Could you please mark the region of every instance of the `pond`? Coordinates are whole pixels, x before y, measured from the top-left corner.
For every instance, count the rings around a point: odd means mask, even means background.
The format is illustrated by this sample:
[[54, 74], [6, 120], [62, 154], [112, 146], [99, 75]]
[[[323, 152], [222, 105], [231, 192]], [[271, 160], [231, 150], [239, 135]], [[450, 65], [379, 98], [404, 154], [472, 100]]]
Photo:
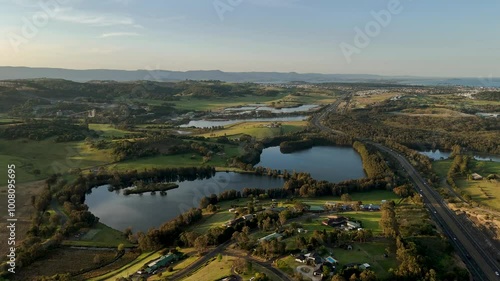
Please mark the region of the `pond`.
[[192, 120], [187, 124], [180, 125], [181, 128], [187, 128], [191, 127], [202, 128], [208, 128], [216, 126], [224, 126], [231, 125], [239, 123], [248, 122], [274, 122], [297, 121], [302, 121], [307, 120], [308, 116], [289, 116], [285, 117], [261, 118], [236, 119], [222, 120]]
[[303, 150], [288, 154], [281, 153], [279, 146], [265, 148], [261, 155], [261, 161], [255, 166], [260, 166], [275, 169], [293, 171], [310, 173], [312, 177], [318, 180], [326, 180], [332, 182], [339, 182], [345, 180], [363, 178], [365, 175], [362, 165], [362, 161], [360, 156], [353, 148], [349, 147], [318, 146], [309, 149]]
[[[440, 151], [439, 149], [435, 150], [421, 151], [418, 152], [424, 155], [425, 155], [434, 160], [448, 159], [450, 157], [451, 153], [451, 152], [444, 151]], [[475, 159], [479, 161], [489, 161], [500, 162], [500, 156], [498, 155], [491, 155], [480, 153], [474, 153], [474, 159]]]
[[162, 196], [157, 193], [154, 195], [147, 193], [140, 195], [135, 194], [126, 196], [119, 191], [109, 192], [107, 186], [101, 186], [93, 189], [91, 194], [87, 194], [85, 203], [89, 206], [89, 210], [95, 215], [100, 218], [101, 222], [115, 229], [122, 231], [131, 226], [134, 231], [146, 231], [150, 228], [159, 226], [183, 213], [193, 207], [198, 207], [201, 198], [214, 194], [218, 194], [225, 190], [235, 189], [240, 191], [247, 187], [252, 188], [281, 188], [284, 182], [282, 178], [273, 178], [265, 176], [259, 176], [246, 174], [219, 172], [209, 179], [180, 182], [178, 188], [167, 191], [167, 196]]
[[252, 104], [240, 107], [226, 108], [225, 111], [268, 111], [272, 113], [288, 113], [305, 112], [309, 111], [318, 107], [318, 105], [310, 104], [302, 105], [294, 107], [290, 107], [278, 108], [270, 107], [264, 104]]

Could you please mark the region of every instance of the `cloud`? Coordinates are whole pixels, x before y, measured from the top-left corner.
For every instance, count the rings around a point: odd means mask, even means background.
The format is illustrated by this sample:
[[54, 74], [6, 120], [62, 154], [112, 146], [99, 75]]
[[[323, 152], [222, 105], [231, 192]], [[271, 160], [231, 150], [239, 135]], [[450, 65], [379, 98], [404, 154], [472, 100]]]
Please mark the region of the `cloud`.
[[300, 3], [298, 3], [302, 0], [245, 0], [252, 4], [258, 6], [266, 7], [281, 8], [285, 8], [300, 7]]
[[110, 33], [104, 33], [99, 36], [99, 38], [119, 37], [130, 36], [141, 36], [141, 34], [134, 32], [112, 32]]
[[92, 13], [81, 11], [75, 10], [71, 8], [65, 8], [63, 9], [59, 9], [55, 14], [54, 19], [60, 21], [66, 22], [86, 25], [93, 26], [114, 26], [118, 25], [133, 26], [138, 26], [132, 18], [124, 16], [109, 14]]

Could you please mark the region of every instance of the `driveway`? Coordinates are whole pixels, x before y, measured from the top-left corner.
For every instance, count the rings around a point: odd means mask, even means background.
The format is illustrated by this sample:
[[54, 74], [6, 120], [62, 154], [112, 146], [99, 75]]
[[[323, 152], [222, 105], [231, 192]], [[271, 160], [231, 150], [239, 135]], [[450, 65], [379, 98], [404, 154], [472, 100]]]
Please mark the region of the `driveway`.
[[305, 265], [301, 265], [296, 268], [297, 272], [301, 273], [303, 277], [308, 278], [309, 278], [313, 281], [320, 281], [322, 280], [321, 276], [314, 276], [313, 273], [315, 270], [315, 268], [311, 266]]

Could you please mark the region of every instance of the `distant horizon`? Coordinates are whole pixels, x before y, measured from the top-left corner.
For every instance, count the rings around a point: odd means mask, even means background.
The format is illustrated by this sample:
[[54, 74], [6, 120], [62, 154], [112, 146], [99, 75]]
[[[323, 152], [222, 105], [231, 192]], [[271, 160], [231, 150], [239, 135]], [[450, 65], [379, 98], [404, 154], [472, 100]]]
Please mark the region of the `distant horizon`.
[[153, 1], [123, 0], [50, 1], [0, 0], [0, 51], [3, 55], [0, 64], [7, 65], [44, 66], [77, 70], [100, 69], [175, 69], [179, 71], [220, 69], [226, 72], [265, 72], [333, 74], [337, 73], [388, 76], [443, 78], [474, 77], [500, 77], [500, 37], [495, 36], [499, 22], [497, 12], [500, 8], [500, 1], [490, 1], [484, 6], [465, 0], [420, 1], [402, 0], [364, 0], [342, 1], [320, 0], [315, 1], [297, 0], [233, 0]]
[[232, 71], [228, 71], [220, 69], [192, 69], [186, 70], [164, 69], [139, 69], [141, 68], [133, 69], [105, 68], [71, 68], [61, 67], [39, 66], [28, 66], [0, 65], [0, 68], [19, 68], [42, 69], [55, 69], [64, 70], [87, 71], [97, 71], [101, 70], [110, 71], [146, 71], [185, 72], [201, 72], [218, 71], [226, 73], [289, 73], [304, 74], [333, 75], [374, 76], [393, 78], [414, 78], [437, 79], [500, 79], [500, 76], [496, 77], [493, 76], [489, 77], [461, 76], [430, 76], [408, 75], [365, 73], [334, 73], [312, 72], [284, 71], [260, 71], [254, 70]]

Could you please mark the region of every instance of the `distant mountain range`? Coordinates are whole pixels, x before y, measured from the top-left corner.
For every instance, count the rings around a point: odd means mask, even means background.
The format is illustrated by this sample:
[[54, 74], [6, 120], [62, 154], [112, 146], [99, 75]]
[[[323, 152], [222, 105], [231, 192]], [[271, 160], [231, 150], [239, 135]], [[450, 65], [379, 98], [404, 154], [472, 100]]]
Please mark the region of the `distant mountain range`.
[[225, 72], [218, 70], [180, 71], [156, 70], [136, 70], [132, 71], [99, 69], [81, 70], [54, 68], [7, 67], [0, 67], [0, 80], [17, 79], [49, 78], [70, 80], [78, 82], [83, 82], [95, 80], [133, 81], [140, 80], [163, 81], [200, 80], [217, 80], [229, 82], [281, 83], [300, 81], [313, 83], [326, 82], [355, 82], [388, 83], [423, 85], [458, 85], [469, 86], [500, 87], [500, 78], [489, 78], [485, 79], [475, 78], [431, 78], [404, 76], [386, 76], [363, 74], [335, 74], [301, 73], [291, 72], [287, 73], [277, 72]]

